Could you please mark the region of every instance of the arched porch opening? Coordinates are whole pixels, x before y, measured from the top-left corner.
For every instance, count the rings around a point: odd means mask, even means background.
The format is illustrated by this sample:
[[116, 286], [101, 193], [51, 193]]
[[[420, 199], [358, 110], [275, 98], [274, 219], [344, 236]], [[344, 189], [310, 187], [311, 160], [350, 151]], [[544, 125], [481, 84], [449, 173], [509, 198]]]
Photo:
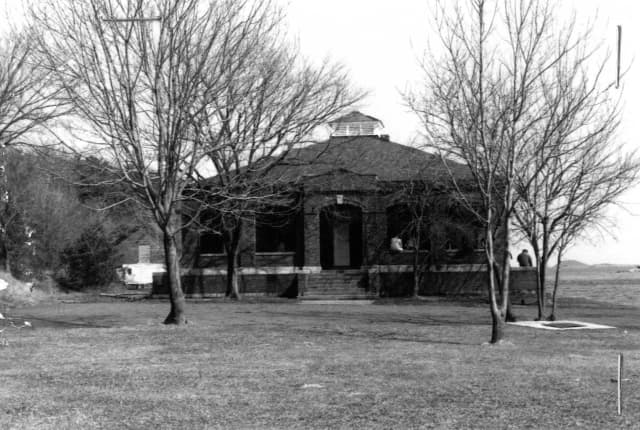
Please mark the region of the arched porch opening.
[[363, 260], [363, 233], [362, 210], [359, 206], [348, 204], [335, 204], [323, 208], [320, 212], [320, 257], [322, 269], [360, 268]]

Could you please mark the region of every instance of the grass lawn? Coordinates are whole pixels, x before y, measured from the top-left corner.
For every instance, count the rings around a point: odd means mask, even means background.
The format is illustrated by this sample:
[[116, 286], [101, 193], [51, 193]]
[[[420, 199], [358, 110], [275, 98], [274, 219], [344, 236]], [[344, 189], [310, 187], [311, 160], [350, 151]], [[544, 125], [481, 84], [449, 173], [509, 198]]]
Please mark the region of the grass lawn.
[[[551, 331], [511, 326], [506, 333], [509, 343], [498, 346], [483, 345], [490, 335], [488, 306], [431, 300], [420, 302], [390, 302], [372, 305], [327, 305], [299, 304], [294, 301], [235, 303], [210, 302], [188, 303], [188, 326], [171, 328], [160, 324], [168, 309], [167, 302], [133, 302], [63, 303], [11, 310], [8, 315], [24, 317], [33, 323], [33, 329], [6, 329], [2, 334], [9, 346], [0, 346], [0, 429], [77, 429], [324, 428], [460, 428], [464, 429], [543, 428], [638, 428], [640, 421], [640, 321], [637, 308], [588, 302], [565, 303], [561, 316], [620, 327], [612, 330]], [[618, 352], [624, 352], [626, 365], [625, 408], [622, 418], [616, 415], [615, 377]], [[535, 308], [515, 307], [520, 317], [533, 317]]]

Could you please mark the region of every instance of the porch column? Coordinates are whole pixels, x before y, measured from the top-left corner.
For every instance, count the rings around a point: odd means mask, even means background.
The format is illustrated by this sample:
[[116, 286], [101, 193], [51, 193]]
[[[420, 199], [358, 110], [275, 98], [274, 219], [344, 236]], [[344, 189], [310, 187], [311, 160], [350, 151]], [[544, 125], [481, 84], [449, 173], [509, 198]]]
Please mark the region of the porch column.
[[304, 265], [307, 266], [320, 267], [320, 247], [319, 224], [319, 213], [313, 208], [310, 207], [305, 209], [304, 216], [304, 251], [305, 260]]

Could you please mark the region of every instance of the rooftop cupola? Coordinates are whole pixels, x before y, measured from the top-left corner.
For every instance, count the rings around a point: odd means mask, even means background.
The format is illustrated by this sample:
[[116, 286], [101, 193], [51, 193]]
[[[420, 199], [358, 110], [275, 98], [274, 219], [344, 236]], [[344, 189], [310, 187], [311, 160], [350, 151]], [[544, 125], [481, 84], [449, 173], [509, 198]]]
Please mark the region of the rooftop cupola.
[[346, 136], [381, 136], [384, 128], [383, 123], [378, 119], [368, 115], [363, 114], [358, 111], [353, 111], [329, 123], [329, 125], [332, 129], [331, 136], [335, 137]]

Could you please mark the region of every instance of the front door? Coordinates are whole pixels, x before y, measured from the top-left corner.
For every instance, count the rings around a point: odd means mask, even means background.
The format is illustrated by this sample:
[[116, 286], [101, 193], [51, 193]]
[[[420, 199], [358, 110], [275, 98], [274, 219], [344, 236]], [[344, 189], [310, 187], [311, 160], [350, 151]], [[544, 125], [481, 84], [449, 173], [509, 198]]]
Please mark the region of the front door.
[[362, 212], [360, 208], [352, 205], [333, 205], [322, 209], [320, 216], [320, 249], [321, 265], [323, 269], [340, 268], [359, 268], [362, 263]]
[[348, 267], [351, 265], [350, 253], [351, 249], [350, 244], [350, 220], [346, 219], [334, 219], [333, 228], [333, 266]]

